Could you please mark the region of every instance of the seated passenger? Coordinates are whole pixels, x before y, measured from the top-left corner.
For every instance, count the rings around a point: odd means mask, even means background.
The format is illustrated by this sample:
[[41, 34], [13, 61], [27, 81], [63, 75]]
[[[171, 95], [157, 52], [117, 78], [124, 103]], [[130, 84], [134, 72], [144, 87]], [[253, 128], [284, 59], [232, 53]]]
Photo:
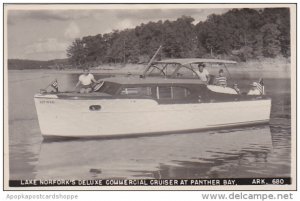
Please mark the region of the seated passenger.
[[90, 93], [92, 90], [92, 83], [99, 83], [99, 82], [95, 80], [93, 75], [88, 71], [90, 70], [86, 68], [84, 69], [83, 70], [83, 74], [79, 76], [79, 80], [75, 87], [76, 89], [80, 84], [80, 93]]
[[221, 69], [219, 70], [219, 74], [215, 79], [215, 85], [220, 86], [226, 87], [227, 85], [227, 79], [224, 75], [224, 73], [223, 69]]
[[249, 91], [247, 95], [261, 95], [261, 93], [257, 87], [259, 85], [255, 82], [254, 81], [251, 85], [252, 87]]

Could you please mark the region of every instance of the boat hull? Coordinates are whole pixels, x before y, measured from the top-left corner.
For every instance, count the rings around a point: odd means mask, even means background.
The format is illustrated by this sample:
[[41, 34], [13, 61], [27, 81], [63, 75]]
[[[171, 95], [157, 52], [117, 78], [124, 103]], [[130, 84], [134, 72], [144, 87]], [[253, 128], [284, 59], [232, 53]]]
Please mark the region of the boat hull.
[[[61, 99], [54, 95], [37, 95], [34, 97], [40, 127], [42, 135], [47, 138], [66, 137], [73, 137], [77, 138], [133, 136], [144, 134], [161, 134], [179, 132], [190, 132], [194, 131], [259, 124], [265, 123], [269, 122], [271, 105], [271, 99], [264, 99], [244, 101], [209, 103], [175, 104], [159, 104], [155, 100], [149, 99], [83, 99]], [[97, 110], [91, 109], [91, 106], [101, 106]]]

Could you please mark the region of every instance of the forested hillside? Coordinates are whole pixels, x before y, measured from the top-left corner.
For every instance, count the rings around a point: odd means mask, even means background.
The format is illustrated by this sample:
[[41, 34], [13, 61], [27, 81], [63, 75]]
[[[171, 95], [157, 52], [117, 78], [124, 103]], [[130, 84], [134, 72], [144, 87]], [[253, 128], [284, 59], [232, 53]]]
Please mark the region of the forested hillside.
[[158, 59], [163, 58], [207, 57], [233, 59], [241, 61], [246, 61], [250, 59], [256, 59], [282, 57], [290, 57], [290, 14], [288, 8], [268, 8], [266, 9], [233, 9], [221, 15], [212, 15], [208, 16], [207, 20], [202, 22], [194, 22], [193, 18], [188, 16], [188, 13], [174, 21], [165, 20], [167, 21], [150, 22], [146, 24], [141, 24], [133, 29], [119, 30], [104, 34], [99, 34], [95, 36], [88, 36], [74, 40], [67, 50], [67, 54], [70, 62], [74, 65], [89, 65], [93, 66], [105, 63], [138, 63], [147, 62], [161, 44], [163, 47]]

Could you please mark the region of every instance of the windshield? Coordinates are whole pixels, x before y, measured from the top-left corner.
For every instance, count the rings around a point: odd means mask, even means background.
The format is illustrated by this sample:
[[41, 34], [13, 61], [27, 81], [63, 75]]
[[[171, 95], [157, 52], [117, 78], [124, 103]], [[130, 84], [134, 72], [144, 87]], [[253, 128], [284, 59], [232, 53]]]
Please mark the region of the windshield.
[[115, 95], [118, 91], [120, 87], [120, 84], [111, 82], [104, 82], [104, 83], [101, 87], [98, 92], [105, 93], [112, 95]]

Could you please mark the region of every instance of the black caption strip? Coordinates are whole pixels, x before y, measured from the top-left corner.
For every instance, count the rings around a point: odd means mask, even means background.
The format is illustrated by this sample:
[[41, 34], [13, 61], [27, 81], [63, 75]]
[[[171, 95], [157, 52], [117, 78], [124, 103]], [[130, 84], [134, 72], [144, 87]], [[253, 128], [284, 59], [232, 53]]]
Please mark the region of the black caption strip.
[[291, 185], [291, 178], [242, 178], [236, 179], [231, 179], [132, 179], [118, 180], [114, 179], [94, 180], [41, 180], [36, 179], [22, 180], [9, 180], [9, 187], [28, 187], [51, 186], [212, 186], [235, 185]]

